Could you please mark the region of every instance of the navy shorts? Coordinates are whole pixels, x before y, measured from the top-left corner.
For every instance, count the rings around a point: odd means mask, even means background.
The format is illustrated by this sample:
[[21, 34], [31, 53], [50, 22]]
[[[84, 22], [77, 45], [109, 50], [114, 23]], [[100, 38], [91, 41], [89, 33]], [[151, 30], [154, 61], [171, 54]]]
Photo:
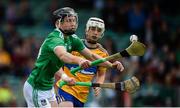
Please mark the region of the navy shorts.
[[60, 97], [60, 101], [59, 99], [60, 103], [62, 101], [71, 101], [73, 103], [74, 107], [84, 107], [84, 103], [83, 103], [77, 99], [77, 98], [70, 94], [62, 90], [63, 89], [58, 89], [58, 93]]

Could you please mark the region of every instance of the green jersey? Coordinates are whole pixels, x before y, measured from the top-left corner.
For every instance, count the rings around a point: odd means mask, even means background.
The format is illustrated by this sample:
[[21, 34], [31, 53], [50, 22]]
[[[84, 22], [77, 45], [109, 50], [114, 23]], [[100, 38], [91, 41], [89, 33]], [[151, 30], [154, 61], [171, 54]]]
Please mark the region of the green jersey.
[[75, 34], [68, 36], [65, 39], [62, 33], [59, 29], [55, 29], [54, 31], [50, 33], [41, 46], [39, 52], [37, 59], [35, 63], [35, 66], [30, 75], [28, 79], [28, 81], [34, 88], [43, 90], [47, 90], [52, 89], [54, 81], [54, 75], [64, 64], [64, 62], [58, 58], [54, 52], [55, 47], [60, 46], [64, 46], [68, 52], [76, 51], [80, 51], [84, 49], [85, 47], [81, 40]]

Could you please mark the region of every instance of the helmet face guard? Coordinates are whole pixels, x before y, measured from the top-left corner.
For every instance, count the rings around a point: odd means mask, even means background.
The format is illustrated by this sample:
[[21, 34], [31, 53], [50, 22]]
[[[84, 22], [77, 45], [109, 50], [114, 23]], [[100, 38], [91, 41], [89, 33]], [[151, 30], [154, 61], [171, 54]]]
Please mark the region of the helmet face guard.
[[[74, 16], [76, 19], [76, 29], [78, 26], [78, 16], [76, 12], [74, 11], [75, 10], [69, 7], [63, 7], [65, 8], [61, 8], [53, 12], [53, 14], [56, 18], [56, 20], [60, 21], [58, 22], [63, 22], [65, 17], [70, 17]], [[69, 30], [60, 30], [65, 34], [70, 35], [75, 33], [75, 31]]]
[[[103, 20], [99, 18], [93, 17], [89, 18], [89, 20], [87, 22], [86, 26], [86, 30], [85, 39], [86, 39], [88, 43], [95, 44], [99, 41], [98, 40], [102, 38], [104, 34], [105, 29], [105, 25]], [[96, 30], [101, 29], [100, 35], [99, 33], [97, 38], [97, 36], [93, 36], [92, 34], [90, 35], [91, 34], [87, 34], [87, 30], [88, 31], [91, 29], [93, 28], [97, 28], [98, 29]]]
[[102, 29], [102, 36], [100, 37], [103, 37], [105, 29], [105, 25], [103, 20], [99, 18], [93, 17], [91, 17], [88, 21], [86, 25], [86, 31], [88, 31], [90, 27], [96, 27]]

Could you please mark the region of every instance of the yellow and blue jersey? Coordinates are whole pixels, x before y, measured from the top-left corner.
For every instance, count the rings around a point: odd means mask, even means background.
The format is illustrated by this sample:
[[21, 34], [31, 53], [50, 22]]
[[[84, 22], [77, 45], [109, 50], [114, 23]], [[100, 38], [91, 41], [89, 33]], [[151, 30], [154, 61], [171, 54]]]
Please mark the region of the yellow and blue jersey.
[[[74, 76], [70, 73], [70, 69], [71, 70], [74, 68], [78, 67], [78, 65], [72, 64], [65, 64], [65, 66], [63, 68], [64, 72], [70, 77], [72, 77], [78, 82], [90, 82], [94, 79], [93, 78], [98, 71], [102, 72], [106, 72], [107, 68], [105, 67], [97, 66], [93, 66], [89, 68], [79, 71], [76, 76]], [[72, 95], [78, 99], [80, 101], [84, 103], [87, 101], [87, 97], [89, 92], [89, 87], [79, 86], [68, 86], [66, 85], [61, 88], [61, 89], [66, 92]], [[94, 49], [90, 49], [92, 52], [97, 54], [104, 58], [104, 57], [108, 56], [107, 52], [101, 49], [101, 48], [98, 48]], [[72, 54], [76, 56], [78, 56], [84, 58], [79, 52], [77, 52], [73, 51]], [[59, 82], [58, 80], [57, 84], [57, 86]]]

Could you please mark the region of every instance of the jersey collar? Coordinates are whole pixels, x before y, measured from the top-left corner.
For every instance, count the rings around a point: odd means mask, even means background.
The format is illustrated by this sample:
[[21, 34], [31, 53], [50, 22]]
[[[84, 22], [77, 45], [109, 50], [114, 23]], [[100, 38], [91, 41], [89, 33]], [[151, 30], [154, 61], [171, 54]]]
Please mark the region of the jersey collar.
[[82, 39], [83, 42], [85, 46], [89, 49], [97, 49], [98, 47], [99, 46], [93, 47], [95, 48], [90, 47], [86, 44], [85, 39]]
[[57, 31], [60, 33], [59, 36], [61, 38], [64, 40], [64, 36], [62, 32], [57, 28], [54, 30]]

